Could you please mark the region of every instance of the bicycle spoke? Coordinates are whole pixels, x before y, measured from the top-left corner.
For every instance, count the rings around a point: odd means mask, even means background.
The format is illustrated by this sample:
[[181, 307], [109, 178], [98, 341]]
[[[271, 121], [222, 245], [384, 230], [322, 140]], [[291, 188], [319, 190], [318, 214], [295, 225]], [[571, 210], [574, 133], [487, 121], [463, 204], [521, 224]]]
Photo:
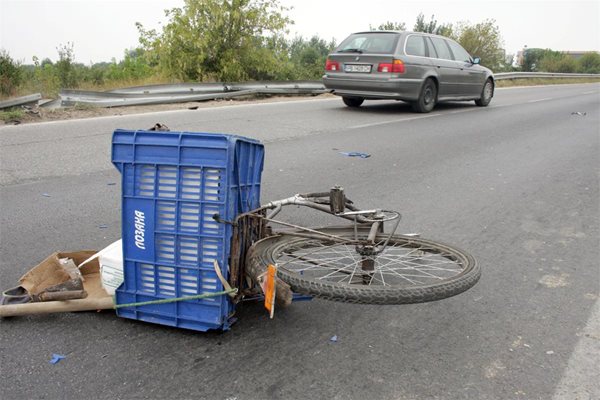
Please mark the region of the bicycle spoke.
[[[286, 270], [312, 279], [346, 285], [389, 286], [423, 285], [429, 282], [439, 282], [460, 274], [465, 266], [453, 255], [442, 248], [428, 246], [412, 239], [390, 240], [384, 250], [373, 255], [361, 254], [363, 251], [368, 254], [369, 247], [360, 247], [353, 239], [352, 243], [332, 242], [326, 238], [321, 239], [300, 240], [293, 242], [279, 254], [277, 264]], [[378, 237], [375, 249], [385, 243], [388, 237]], [[362, 270], [368, 266], [369, 270]]]

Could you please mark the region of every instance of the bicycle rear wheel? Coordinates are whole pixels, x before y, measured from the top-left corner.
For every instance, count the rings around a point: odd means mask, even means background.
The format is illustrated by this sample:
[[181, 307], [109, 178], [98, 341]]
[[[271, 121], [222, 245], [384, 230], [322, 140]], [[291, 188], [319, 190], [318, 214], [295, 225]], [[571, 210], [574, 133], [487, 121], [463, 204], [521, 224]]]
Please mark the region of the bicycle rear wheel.
[[[323, 232], [339, 236], [339, 241], [327, 237], [309, 238], [283, 234], [266, 238], [254, 244], [252, 262], [264, 265], [271, 263], [278, 265], [278, 276], [292, 287], [293, 291], [329, 300], [353, 303], [372, 304], [401, 304], [418, 303], [439, 300], [459, 294], [476, 284], [480, 277], [480, 268], [473, 257], [460, 249], [437, 242], [420, 238], [398, 235], [392, 236], [384, 250], [377, 254], [378, 248], [366, 251], [364, 246], [355, 244], [353, 229], [333, 230], [324, 229]], [[389, 235], [381, 234], [375, 240], [381, 246]]]

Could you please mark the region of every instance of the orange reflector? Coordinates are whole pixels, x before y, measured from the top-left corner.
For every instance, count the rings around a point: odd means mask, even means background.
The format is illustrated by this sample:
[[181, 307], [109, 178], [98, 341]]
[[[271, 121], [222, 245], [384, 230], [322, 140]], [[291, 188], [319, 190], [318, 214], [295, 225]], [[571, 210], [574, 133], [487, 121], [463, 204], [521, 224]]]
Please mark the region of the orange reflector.
[[265, 300], [265, 308], [269, 311], [271, 320], [274, 315], [275, 304], [276, 284], [275, 285], [276, 277], [276, 266], [269, 264], [267, 270], [263, 288]]

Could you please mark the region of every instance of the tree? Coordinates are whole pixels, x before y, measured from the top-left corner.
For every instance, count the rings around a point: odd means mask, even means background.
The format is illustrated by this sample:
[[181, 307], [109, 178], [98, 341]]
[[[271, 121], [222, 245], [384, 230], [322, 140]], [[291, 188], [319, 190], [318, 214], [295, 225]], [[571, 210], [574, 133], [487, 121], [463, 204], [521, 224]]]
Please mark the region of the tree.
[[371, 30], [392, 31], [404, 31], [406, 30], [406, 26], [404, 22], [394, 22], [388, 21], [386, 22], [381, 24], [377, 27], [369, 26], [370, 31]]
[[489, 19], [482, 22], [472, 25], [466, 23], [458, 24], [455, 28], [453, 36], [472, 56], [480, 57], [482, 64], [487, 66], [493, 70], [504, 67], [505, 53], [503, 47], [503, 41], [498, 27], [494, 19]]
[[289, 52], [292, 72], [288, 75], [295, 79], [320, 79], [323, 73], [323, 69], [328, 55], [335, 47], [335, 43], [332, 39], [329, 43], [317, 36], [313, 36], [310, 40], [305, 40], [301, 37], [294, 38], [289, 44]]
[[59, 58], [55, 65], [56, 71], [60, 86], [63, 88], [73, 88], [77, 86], [78, 80], [74, 63], [74, 44], [68, 41], [67, 44], [62, 44], [57, 47]]
[[600, 55], [596, 52], [591, 52], [583, 55], [578, 61], [578, 71], [582, 73], [600, 73]]
[[531, 48], [525, 50], [523, 61], [522, 70], [528, 72], [576, 72], [581, 65], [571, 57], [561, 52], [548, 49]]
[[5, 96], [11, 96], [15, 93], [22, 80], [22, 72], [20, 68], [20, 63], [12, 59], [12, 58], [6, 50], [0, 48], [0, 95]]
[[438, 25], [434, 15], [431, 16], [431, 20], [429, 22], [425, 22], [425, 19], [423, 13], [420, 13], [417, 17], [416, 23], [413, 28], [413, 31], [418, 32], [430, 33], [443, 36], [449, 37], [453, 37], [453, 28], [452, 24], [446, 24]]
[[539, 66], [538, 70], [545, 72], [567, 73], [571, 73], [576, 72], [578, 66], [576, 61], [571, 57], [567, 55], [560, 52], [548, 50], [539, 60]]
[[543, 57], [545, 53], [552, 50], [547, 49], [533, 48], [528, 48], [524, 50], [523, 59], [522, 70], [525, 72], [534, 72], [538, 70], [539, 64], [539, 60]]
[[420, 13], [417, 17], [417, 19], [413, 29], [413, 31], [418, 32], [431, 33], [435, 33], [435, 29], [437, 25], [437, 20], [434, 19], [434, 15], [432, 15], [431, 20], [427, 23], [425, 22], [425, 18], [423, 13]]
[[150, 64], [155, 63], [169, 76], [182, 80], [215, 80], [228, 81], [249, 79], [270, 79], [284, 67], [287, 57], [285, 40], [283, 38], [286, 28], [292, 21], [282, 14], [288, 9], [280, 6], [278, 0], [184, 0], [184, 7], [167, 10], [166, 15], [169, 20], [160, 34], [153, 30], [145, 30], [141, 24], [137, 23], [141, 44], [148, 53], [147, 57]]

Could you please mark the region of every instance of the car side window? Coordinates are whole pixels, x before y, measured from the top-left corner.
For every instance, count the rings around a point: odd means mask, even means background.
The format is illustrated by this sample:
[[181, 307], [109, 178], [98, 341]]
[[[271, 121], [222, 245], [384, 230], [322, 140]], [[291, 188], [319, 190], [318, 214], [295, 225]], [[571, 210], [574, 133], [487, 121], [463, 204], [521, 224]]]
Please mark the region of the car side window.
[[428, 57], [434, 58], [438, 58], [438, 56], [432, 43], [430, 38], [428, 37], [424, 37], [426, 44], [428, 55]]
[[437, 57], [441, 59], [453, 60], [453, 58], [449, 48], [446, 43], [446, 41], [440, 38], [436, 37], [430, 37], [431, 41], [432, 41], [437, 54]]
[[446, 41], [451, 49], [453, 54], [456, 61], [466, 62], [470, 62], [471, 61], [471, 57], [465, 49], [457, 43], [453, 41], [449, 40]]
[[406, 55], [425, 57], [426, 55], [426, 50], [425, 46], [424, 37], [420, 35], [412, 35], [407, 38], [406, 47]]

